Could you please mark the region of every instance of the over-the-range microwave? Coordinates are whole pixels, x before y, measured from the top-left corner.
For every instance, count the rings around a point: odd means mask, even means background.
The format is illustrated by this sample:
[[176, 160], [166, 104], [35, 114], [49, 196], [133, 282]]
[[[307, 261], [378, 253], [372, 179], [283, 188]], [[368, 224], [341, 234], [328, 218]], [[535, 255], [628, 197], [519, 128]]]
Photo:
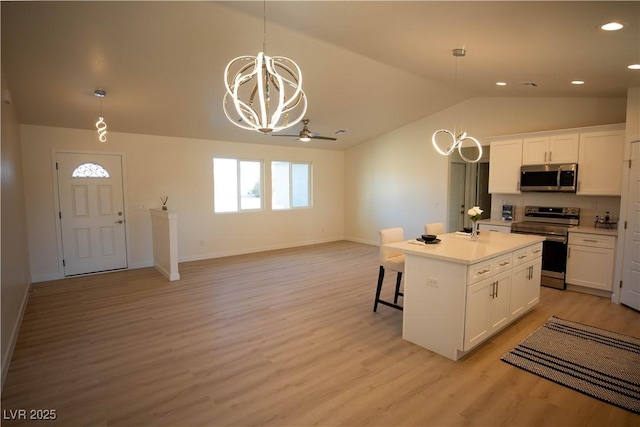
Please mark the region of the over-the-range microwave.
[[555, 164], [533, 165], [527, 165], [521, 166], [520, 191], [525, 192], [568, 192], [575, 193], [577, 189], [578, 177], [577, 178], [578, 165], [574, 163], [570, 164]]

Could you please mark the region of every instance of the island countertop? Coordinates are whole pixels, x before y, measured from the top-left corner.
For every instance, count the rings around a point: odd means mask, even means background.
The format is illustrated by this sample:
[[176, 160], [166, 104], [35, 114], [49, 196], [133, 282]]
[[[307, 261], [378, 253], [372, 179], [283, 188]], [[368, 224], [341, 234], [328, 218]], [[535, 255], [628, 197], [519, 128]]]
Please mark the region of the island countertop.
[[545, 237], [536, 235], [487, 232], [478, 234], [478, 241], [471, 241], [469, 236], [453, 233], [439, 235], [440, 243], [426, 244], [419, 242], [414, 239], [385, 245], [385, 246], [407, 254], [410, 254], [457, 263], [470, 265], [544, 241]]

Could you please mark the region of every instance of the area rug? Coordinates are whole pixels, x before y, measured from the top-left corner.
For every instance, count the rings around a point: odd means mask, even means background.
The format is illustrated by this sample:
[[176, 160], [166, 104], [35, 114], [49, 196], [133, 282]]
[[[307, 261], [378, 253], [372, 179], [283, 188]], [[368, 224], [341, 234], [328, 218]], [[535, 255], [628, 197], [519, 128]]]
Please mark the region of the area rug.
[[501, 360], [512, 365], [585, 394], [636, 413], [640, 413], [640, 339], [552, 316], [548, 321], [508, 353], [503, 356]]

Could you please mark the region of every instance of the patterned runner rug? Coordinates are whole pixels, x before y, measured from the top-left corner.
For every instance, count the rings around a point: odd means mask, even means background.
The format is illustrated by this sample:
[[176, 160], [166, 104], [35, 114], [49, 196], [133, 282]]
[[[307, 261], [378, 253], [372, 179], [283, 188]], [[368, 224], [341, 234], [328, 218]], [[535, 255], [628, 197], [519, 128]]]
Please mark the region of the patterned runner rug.
[[545, 324], [535, 331], [501, 359], [507, 363], [606, 402], [640, 414], [640, 339], [552, 316]]

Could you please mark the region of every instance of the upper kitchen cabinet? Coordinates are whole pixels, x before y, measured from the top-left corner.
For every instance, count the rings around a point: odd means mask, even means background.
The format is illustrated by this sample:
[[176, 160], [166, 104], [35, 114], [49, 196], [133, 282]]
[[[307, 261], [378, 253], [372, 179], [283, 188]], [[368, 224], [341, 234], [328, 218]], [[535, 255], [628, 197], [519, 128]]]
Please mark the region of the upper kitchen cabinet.
[[544, 136], [531, 137], [523, 139], [523, 144], [522, 165], [528, 165], [570, 163], [578, 163], [579, 133], [571, 133], [569, 134], [563, 134]]
[[624, 148], [624, 130], [610, 130], [606, 131], [588, 132], [580, 133], [578, 166], [578, 195], [606, 195], [619, 196], [621, 192], [621, 183]]
[[514, 140], [493, 141], [490, 146], [489, 177], [488, 189], [489, 193], [517, 194], [521, 192], [519, 190], [520, 170], [522, 162], [523, 139], [512, 139]]

